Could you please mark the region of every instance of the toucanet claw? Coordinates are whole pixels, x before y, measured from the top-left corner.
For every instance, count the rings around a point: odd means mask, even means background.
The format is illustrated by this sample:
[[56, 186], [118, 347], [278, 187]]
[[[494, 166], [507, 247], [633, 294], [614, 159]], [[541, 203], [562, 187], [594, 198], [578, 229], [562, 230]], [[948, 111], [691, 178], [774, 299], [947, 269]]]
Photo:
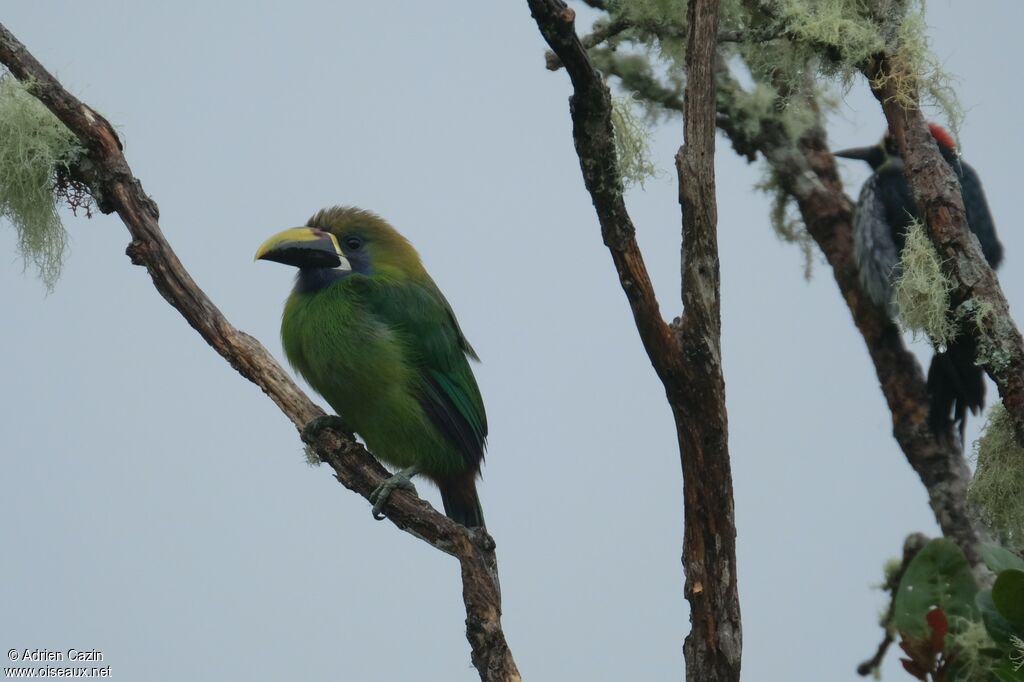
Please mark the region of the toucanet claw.
[[309, 421], [303, 428], [302, 433], [303, 440], [308, 441], [313, 439], [319, 431], [327, 428], [331, 428], [349, 434], [353, 433], [351, 427], [340, 417], [336, 415], [321, 415]]
[[411, 480], [412, 476], [419, 473], [419, 468], [414, 466], [402, 470], [394, 474], [372, 491], [368, 500], [373, 504], [372, 513], [375, 520], [382, 520], [386, 517], [383, 510], [387, 503], [393, 490], [398, 489], [404, 489], [416, 494], [416, 490]]

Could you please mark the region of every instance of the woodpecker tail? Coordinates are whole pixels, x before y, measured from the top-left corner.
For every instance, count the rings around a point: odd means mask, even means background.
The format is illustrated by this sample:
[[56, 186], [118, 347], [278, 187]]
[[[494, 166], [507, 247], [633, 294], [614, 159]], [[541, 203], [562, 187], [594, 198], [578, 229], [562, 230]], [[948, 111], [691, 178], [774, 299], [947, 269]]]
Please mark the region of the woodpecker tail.
[[944, 352], [935, 354], [931, 362], [927, 379], [927, 387], [929, 395], [929, 424], [933, 431], [940, 431], [948, 426], [951, 419], [958, 428], [962, 443], [965, 435], [966, 415], [968, 409], [974, 414], [978, 414], [984, 406], [985, 387], [983, 370], [974, 363], [978, 352], [976, 342], [972, 335], [961, 335], [954, 340]]
[[469, 528], [485, 528], [483, 512], [476, 489], [476, 471], [469, 471], [465, 473], [443, 479], [437, 480], [445, 513], [451, 519]]

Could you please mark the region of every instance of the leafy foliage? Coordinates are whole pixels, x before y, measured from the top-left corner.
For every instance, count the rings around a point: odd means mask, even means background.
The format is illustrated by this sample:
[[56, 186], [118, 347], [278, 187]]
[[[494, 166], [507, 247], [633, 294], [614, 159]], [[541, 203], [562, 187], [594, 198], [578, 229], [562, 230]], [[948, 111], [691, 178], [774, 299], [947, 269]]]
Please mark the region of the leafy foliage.
[[29, 93], [26, 87], [11, 77], [0, 77], [0, 215], [14, 224], [18, 237], [18, 249], [26, 265], [33, 264], [48, 289], [52, 289], [58, 279], [64, 259], [67, 236], [57, 211], [57, 200], [54, 189], [57, 173], [66, 172], [82, 151], [75, 136], [43, 105]]
[[901, 647], [907, 656], [901, 661], [906, 671], [921, 680], [952, 681], [963, 680], [1024, 682], [1019, 666], [1014, 669], [1018, 648], [1016, 642], [1024, 639], [1024, 571], [1016, 566], [1024, 566], [1024, 560], [1004, 548], [993, 545], [984, 547], [983, 556], [987, 565], [999, 574], [992, 589], [979, 589], [968, 563], [961, 550], [950, 540], [937, 539], [929, 542], [908, 565], [896, 593], [892, 625], [901, 638]]
[[926, 615], [934, 607], [942, 608], [947, 615], [970, 619], [975, 616], [974, 596], [977, 591], [977, 586], [967, 561], [955, 543], [946, 539], [934, 539], [927, 544], [908, 566], [896, 595], [894, 613], [894, 625], [902, 634], [920, 636], [927, 634]]

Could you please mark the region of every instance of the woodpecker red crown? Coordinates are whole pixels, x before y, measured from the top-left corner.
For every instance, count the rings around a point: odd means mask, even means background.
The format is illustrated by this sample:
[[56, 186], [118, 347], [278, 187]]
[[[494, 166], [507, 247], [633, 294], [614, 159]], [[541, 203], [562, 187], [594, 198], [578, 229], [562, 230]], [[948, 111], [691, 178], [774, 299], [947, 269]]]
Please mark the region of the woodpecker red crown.
[[956, 142], [952, 135], [943, 127], [939, 124], [935, 123], [929, 123], [928, 127], [933, 137], [941, 147], [954, 151], [956, 150]]

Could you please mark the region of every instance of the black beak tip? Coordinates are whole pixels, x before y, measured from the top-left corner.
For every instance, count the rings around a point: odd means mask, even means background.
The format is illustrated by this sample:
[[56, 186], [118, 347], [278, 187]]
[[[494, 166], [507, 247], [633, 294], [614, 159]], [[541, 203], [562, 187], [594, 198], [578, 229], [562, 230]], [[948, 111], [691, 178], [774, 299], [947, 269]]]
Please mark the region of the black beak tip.
[[859, 147], [857, 148], [851, 148], [835, 151], [833, 152], [833, 156], [846, 159], [864, 160], [866, 161], [870, 159], [877, 150], [877, 147]]
[[304, 243], [293, 246], [284, 246], [264, 253], [257, 259], [275, 262], [295, 267], [308, 268], [336, 268], [342, 263], [336, 252], [313, 248], [308, 248]]

